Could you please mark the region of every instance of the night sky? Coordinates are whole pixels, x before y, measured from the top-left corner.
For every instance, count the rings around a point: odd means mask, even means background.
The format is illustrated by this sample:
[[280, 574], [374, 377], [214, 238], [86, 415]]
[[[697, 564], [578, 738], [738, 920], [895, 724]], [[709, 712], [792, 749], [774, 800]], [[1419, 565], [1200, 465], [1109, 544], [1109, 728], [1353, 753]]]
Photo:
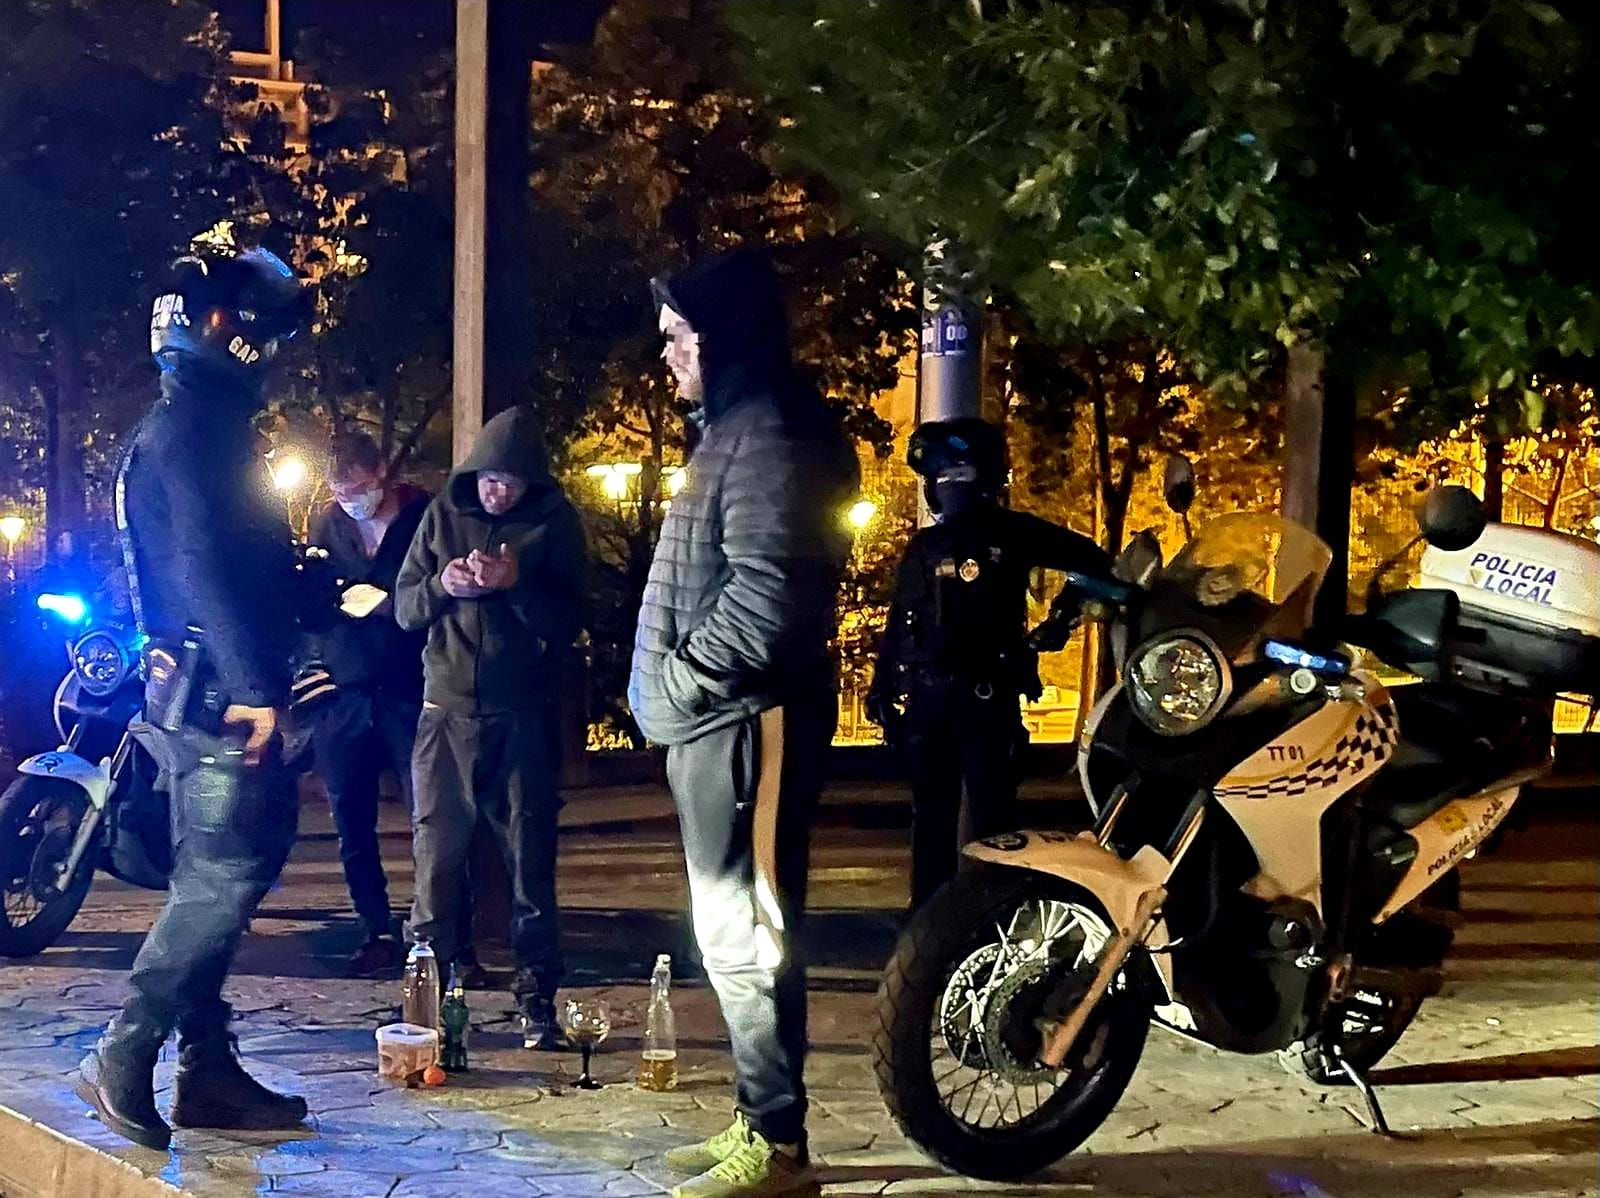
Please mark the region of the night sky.
[[[398, 7], [395, 0], [282, 0], [283, 53], [292, 59], [299, 30], [311, 25], [377, 28], [379, 13], [387, 14], [392, 27], [397, 10], [405, 13], [404, 27], [413, 34], [446, 43], [453, 37], [455, 0], [406, 0]], [[499, 0], [519, 6], [540, 22], [544, 41], [556, 44], [587, 41], [600, 12], [606, 7], [606, 0]], [[265, 50], [264, 16], [266, 0], [209, 0], [239, 50], [256, 51]]]

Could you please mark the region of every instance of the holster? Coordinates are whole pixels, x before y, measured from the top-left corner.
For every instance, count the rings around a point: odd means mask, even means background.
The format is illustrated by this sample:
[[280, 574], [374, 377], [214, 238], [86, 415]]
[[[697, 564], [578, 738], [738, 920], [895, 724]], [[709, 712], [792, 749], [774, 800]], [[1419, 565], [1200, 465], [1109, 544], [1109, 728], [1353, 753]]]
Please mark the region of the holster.
[[191, 625], [181, 643], [152, 642], [144, 648], [142, 670], [145, 681], [144, 718], [151, 726], [174, 734], [187, 725], [214, 734], [220, 733], [223, 713], [227, 705], [207, 656], [201, 631]]

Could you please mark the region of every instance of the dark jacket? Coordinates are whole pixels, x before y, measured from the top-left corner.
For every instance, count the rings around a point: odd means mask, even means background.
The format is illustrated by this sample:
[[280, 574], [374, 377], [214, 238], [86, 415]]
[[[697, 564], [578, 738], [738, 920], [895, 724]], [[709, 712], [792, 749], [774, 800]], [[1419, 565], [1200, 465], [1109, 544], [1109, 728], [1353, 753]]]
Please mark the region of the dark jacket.
[[1029, 578], [1033, 569], [1073, 570], [1103, 577], [1109, 572], [1109, 555], [1088, 538], [1040, 518], [987, 503], [950, 520], [922, 529], [912, 537], [897, 572], [895, 591], [871, 690], [886, 695], [901, 694], [922, 681], [943, 680], [989, 683], [1001, 688], [1026, 685], [1033, 667], [1032, 653], [1024, 653]]
[[338, 595], [353, 584], [366, 583], [391, 595], [391, 605], [359, 620], [337, 613], [331, 628], [315, 638], [315, 653], [338, 686], [379, 689], [398, 697], [420, 700], [422, 693], [422, 656], [426, 640], [425, 633], [402, 630], [394, 617], [392, 606], [401, 568], [431, 498], [426, 491], [404, 483], [394, 487], [400, 508], [371, 559], [366, 556], [359, 526], [336, 502], [329, 504], [312, 525], [309, 543], [328, 552], [328, 565], [337, 581]]
[[[453, 711], [477, 715], [522, 710], [545, 705], [559, 692], [562, 658], [580, 630], [586, 567], [585, 541], [579, 516], [549, 472], [547, 455], [531, 414], [517, 408], [495, 417], [483, 428], [468, 459], [451, 475], [444, 492], [429, 504], [398, 576], [395, 610], [401, 628], [428, 631], [425, 655], [425, 701]], [[475, 599], [456, 599], [445, 593], [440, 575], [449, 562], [475, 550], [491, 551], [508, 544], [519, 560], [519, 582], [510, 590]], [[476, 475], [481, 469], [514, 473], [530, 482], [526, 495], [511, 512], [495, 518], [479, 502]]]
[[158, 643], [177, 644], [190, 624], [203, 628], [205, 651], [228, 702], [257, 706], [284, 705], [289, 692], [289, 661], [295, 637], [297, 592], [285, 510], [269, 481], [252, 422], [262, 406], [259, 394], [184, 361], [161, 378], [162, 397], [134, 432], [117, 478], [117, 511], [136, 614], [143, 631]]
[[860, 484], [856, 455], [835, 420], [793, 371], [775, 281], [754, 259], [739, 255], [714, 260], [667, 282], [659, 291], [700, 332], [706, 397], [698, 418], [704, 428], [683, 487], [664, 521], [640, 612], [629, 692], [632, 711], [646, 737], [659, 744], [683, 744], [763, 710], [797, 699], [826, 701], [834, 685], [827, 644], [835, 626], [837, 591], [850, 543], [841, 515]]

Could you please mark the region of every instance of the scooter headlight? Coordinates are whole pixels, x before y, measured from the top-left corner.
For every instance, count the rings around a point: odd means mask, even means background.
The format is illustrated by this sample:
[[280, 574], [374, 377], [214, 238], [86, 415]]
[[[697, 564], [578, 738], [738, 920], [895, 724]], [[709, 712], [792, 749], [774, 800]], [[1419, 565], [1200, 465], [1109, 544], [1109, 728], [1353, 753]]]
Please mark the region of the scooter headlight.
[[74, 670], [85, 692], [96, 698], [104, 698], [114, 692], [123, 682], [131, 663], [128, 654], [114, 636], [104, 631], [94, 631], [81, 638], [74, 646], [72, 657]]
[[1133, 652], [1124, 673], [1126, 689], [1135, 712], [1144, 723], [1159, 734], [1173, 736], [1196, 732], [1210, 723], [1225, 704], [1231, 691], [1231, 675], [1222, 652], [1207, 638], [1194, 631], [1152, 639]]

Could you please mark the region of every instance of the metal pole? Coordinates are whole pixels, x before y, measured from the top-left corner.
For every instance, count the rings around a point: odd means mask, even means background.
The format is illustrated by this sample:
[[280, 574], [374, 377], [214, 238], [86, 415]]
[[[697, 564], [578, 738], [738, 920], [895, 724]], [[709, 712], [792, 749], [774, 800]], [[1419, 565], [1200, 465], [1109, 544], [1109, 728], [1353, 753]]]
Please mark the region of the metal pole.
[[455, 132], [455, 244], [454, 267], [453, 427], [452, 462], [458, 464], [466, 457], [483, 423], [485, 318], [485, 255], [487, 232], [487, 177], [489, 22], [490, 0], [457, 0]]
[[[922, 297], [921, 340], [917, 386], [917, 423], [982, 415], [981, 377], [982, 355], [981, 305], [970, 295], [971, 279], [962, 272], [959, 253], [945, 238], [932, 241], [925, 252]], [[919, 521], [924, 525], [931, 523], [931, 515], [923, 504]]]

